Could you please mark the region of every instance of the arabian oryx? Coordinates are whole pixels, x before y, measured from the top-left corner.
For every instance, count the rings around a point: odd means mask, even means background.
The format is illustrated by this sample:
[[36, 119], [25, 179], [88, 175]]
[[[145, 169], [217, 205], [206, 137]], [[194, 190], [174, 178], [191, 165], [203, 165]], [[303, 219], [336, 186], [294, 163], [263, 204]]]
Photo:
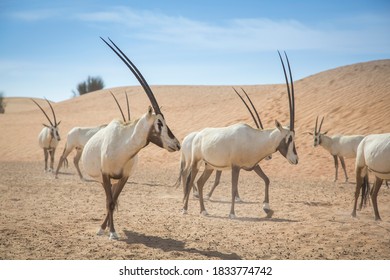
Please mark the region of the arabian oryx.
[[[75, 166], [79, 176], [81, 180], [83, 180], [83, 176], [81, 172], [79, 167], [79, 163], [83, 149], [88, 140], [101, 129], [107, 126], [107, 124], [91, 127], [75, 127], [70, 130], [67, 135], [67, 140], [64, 149], [63, 153], [60, 158], [55, 174], [55, 178], [58, 178], [58, 174], [60, 169], [64, 162], [67, 162], [66, 157], [76, 148], [76, 155], [73, 160]], [[115, 96], [111, 93], [121, 113], [124, 123], [126, 120], [122, 110]], [[128, 121], [130, 121], [130, 112], [127, 93], [126, 92], [126, 96], [128, 115]]]
[[323, 123], [324, 117], [322, 119], [319, 127], [317, 132], [318, 120], [318, 116], [317, 116], [315, 125], [314, 134], [310, 132], [308, 133], [314, 136], [314, 147], [321, 146], [325, 149], [332, 155], [334, 159], [335, 169], [335, 177], [334, 182], [338, 181], [338, 159], [339, 157], [345, 176], [345, 182], [348, 182], [348, 178], [345, 163], [344, 158], [356, 158], [357, 147], [364, 137], [363, 135], [355, 135], [345, 136], [341, 135], [327, 136], [327, 131], [321, 134], [321, 128]]
[[192, 145], [192, 156], [190, 178], [187, 182], [184, 199], [183, 213], [187, 213], [189, 196], [195, 177], [199, 170], [199, 163], [205, 162], [205, 169], [198, 182], [198, 186], [200, 206], [200, 213], [207, 215], [203, 199], [203, 187], [213, 170], [232, 170], [232, 200], [229, 218], [235, 218], [235, 214], [234, 207], [240, 169], [243, 169], [248, 171], [253, 170], [262, 178], [266, 181], [266, 190], [263, 208], [269, 218], [273, 212], [269, 207], [268, 184], [269, 180], [260, 168], [258, 164], [263, 159], [272, 154], [284, 143], [287, 148], [280, 151], [287, 160], [294, 165], [298, 163], [298, 156], [295, 147], [294, 115], [295, 109], [293, 80], [287, 55], [285, 55], [288, 66], [290, 78], [291, 88], [290, 87], [282, 57], [278, 51], [278, 54], [282, 64], [287, 86], [289, 100], [290, 124], [288, 128], [284, 127], [277, 121], [275, 121], [276, 128], [260, 130], [252, 127], [246, 124], [237, 124], [221, 128], [205, 128], [195, 135]]
[[361, 142], [358, 147], [355, 165], [356, 179], [356, 187], [354, 204], [352, 216], [356, 218], [357, 199], [358, 199], [363, 180], [369, 170], [375, 175], [375, 179], [373, 187], [371, 191], [371, 197], [375, 214], [375, 220], [381, 220], [377, 204], [377, 196], [383, 181], [384, 180], [390, 180], [390, 132], [385, 134], [374, 134], [366, 136]]
[[[192, 143], [195, 136], [198, 132], [192, 132], [185, 137], [182, 142], [181, 149], [180, 167], [179, 176], [174, 186], [179, 187], [182, 180], [183, 189], [185, 193], [185, 188], [186, 180], [190, 171], [191, 158], [192, 148]], [[255, 112], [257, 119], [255, 117], [252, 111], [246, 102], [243, 98], [237, 91], [235, 88], [233, 88], [235, 92], [244, 104], [251, 115], [257, 129], [264, 129], [259, 115], [249, 96], [242, 87], [241, 89], [251, 104], [252, 108]], [[221, 170], [217, 170], [215, 180], [213, 185], [211, 189], [207, 195], [206, 194], [206, 199], [210, 199], [215, 189], [219, 184], [222, 172]], [[198, 190], [195, 184], [193, 187], [194, 191], [194, 197], [199, 197]], [[236, 198], [235, 198], [237, 202], [242, 201], [237, 190]], [[267, 160], [272, 158], [271, 154], [270, 156], [266, 158]], [[265, 182], [268, 181], [263, 177], [262, 177]]]
[[[40, 105], [33, 99], [31, 99], [39, 108], [43, 113], [51, 125], [43, 124], [44, 128], [41, 131], [38, 137], [39, 145], [44, 151], [45, 167], [45, 172], [48, 171], [50, 172], [54, 170], [53, 166], [54, 164], [54, 157], [56, 148], [60, 140], [61, 140], [58, 127], [61, 121], [57, 122], [55, 113], [53, 108], [49, 101], [45, 98], [46, 101], [49, 105], [53, 115], [53, 123], [50, 119], [46, 113]], [[48, 170], [48, 166], [47, 162], [50, 154], [50, 167]]]
[[[113, 120], [104, 128], [98, 131], [87, 143], [82, 154], [82, 160], [85, 171], [92, 177], [98, 180], [102, 183], [106, 196], [106, 204], [107, 214], [97, 234], [102, 236], [108, 224], [110, 233], [110, 239], [119, 239], [114, 227], [114, 217], [113, 213], [119, 196], [130, 175], [131, 175], [137, 162], [137, 155], [139, 151], [145, 147], [151, 142], [162, 148], [172, 152], [180, 150], [180, 144], [169, 128], [151, 89], [140, 72], [125, 54], [109, 38], [110, 43], [101, 38], [111, 49], [125, 64], [139, 81], [148, 97], [152, 105], [145, 114], [138, 119], [131, 122], [124, 122], [117, 120]], [[116, 183], [112, 184], [111, 179], [118, 180]]]

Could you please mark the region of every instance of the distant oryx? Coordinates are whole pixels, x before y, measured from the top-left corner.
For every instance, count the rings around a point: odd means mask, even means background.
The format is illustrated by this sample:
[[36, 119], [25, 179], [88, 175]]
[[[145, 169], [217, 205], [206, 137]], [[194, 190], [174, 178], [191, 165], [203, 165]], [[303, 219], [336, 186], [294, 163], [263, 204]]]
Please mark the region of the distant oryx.
[[375, 220], [381, 220], [377, 204], [377, 196], [383, 181], [384, 180], [390, 180], [390, 132], [385, 134], [373, 134], [365, 137], [358, 146], [355, 166], [356, 178], [356, 185], [355, 198], [352, 216], [356, 217], [357, 200], [359, 196], [360, 189], [363, 182], [363, 176], [364, 178], [369, 170], [375, 175], [375, 179], [371, 194], [372, 201], [375, 214]]
[[[182, 142], [181, 149], [180, 169], [179, 176], [174, 186], [179, 187], [182, 180], [183, 187], [184, 192], [185, 188], [186, 181], [190, 172], [191, 157], [192, 151], [192, 143], [195, 136], [198, 132], [192, 132], [185, 137]], [[246, 102], [243, 98], [237, 91], [235, 88], [233, 88], [235, 92], [244, 104], [250, 113], [255, 124], [258, 129], [264, 129], [260, 117], [249, 96], [242, 87], [241, 89], [251, 104], [252, 108], [255, 112], [257, 119], [255, 117], [252, 111]], [[215, 189], [219, 184], [222, 172], [221, 170], [217, 170], [215, 180], [213, 185], [211, 189], [207, 195], [206, 194], [206, 199], [210, 199]], [[194, 196], [199, 198], [198, 189], [195, 184], [193, 187], [194, 191]], [[236, 197], [237, 202], [242, 201], [237, 190]], [[273, 157], [270, 155], [265, 159], [270, 159]], [[261, 178], [266, 182], [265, 175]]]
[[[79, 176], [82, 181], [83, 177], [79, 167], [79, 163], [83, 149], [88, 140], [101, 129], [107, 126], [107, 124], [98, 126], [90, 127], [74, 127], [68, 132], [67, 139], [63, 153], [61, 156], [56, 170], [55, 177], [58, 178], [58, 174], [61, 167], [66, 160], [67, 157], [75, 148], [77, 153], [73, 160], [75, 166]], [[126, 120], [122, 110], [116, 98], [112, 92], [111, 93], [121, 113], [124, 123]], [[128, 115], [128, 121], [130, 121], [130, 112], [128, 99], [127, 92], [126, 96]]]
[[266, 187], [265, 198], [263, 208], [267, 215], [271, 216], [273, 211], [269, 208], [268, 187], [268, 179], [260, 168], [258, 164], [261, 160], [274, 153], [282, 143], [287, 147], [284, 151], [280, 151], [287, 160], [292, 164], [298, 164], [298, 156], [295, 147], [295, 135], [294, 126], [295, 106], [293, 80], [287, 55], [285, 55], [288, 66], [290, 78], [291, 88], [290, 87], [282, 57], [278, 51], [283, 68], [286, 81], [289, 101], [290, 119], [290, 124], [288, 128], [283, 127], [278, 121], [275, 121], [276, 128], [261, 130], [253, 128], [245, 124], [237, 124], [221, 128], [205, 128], [195, 135], [192, 145], [192, 154], [190, 180], [187, 181], [184, 199], [183, 213], [187, 213], [189, 195], [196, 175], [199, 170], [199, 163], [205, 162], [205, 169], [198, 182], [198, 186], [200, 206], [200, 213], [207, 215], [203, 199], [203, 187], [213, 170], [232, 170], [232, 203], [229, 217], [234, 219], [235, 215], [234, 207], [240, 169], [243, 169], [248, 171], [253, 170], [266, 181]]
[[[87, 143], [82, 154], [82, 160], [85, 171], [92, 177], [98, 180], [102, 183], [106, 196], [106, 204], [107, 214], [97, 234], [102, 236], [108, 224], [110, 232], [110, 239], [119, 239], [115, 230], [113, 214], [119, 196], [129, 177], [132, 173], [137, 162], [137, 155], [139, 151], [145, 147], [151, 142], [162, 148], [172, 152], [180, 150], [180, 144], [167, 125], [163, 115], [151, 89], [140, 72], [125, 54], [109, 39], [110, 43], [101, 38], [115, 53], [125, 64], [139, 81], [148, 97], [152, 105], [142, 117], [129, 123], [116, 120], [111, 121], [106, 127], [98, 131]], [[110, 183], [112, 179], [118, 180], [115, 184]]]
[[331, 137], [326, 135], [327, 131], [321, 134], [321, 128], [323, 123], [324, 117], [322, 119], [318, 130], [317, 132], [318, 120], [318, 116], [317, 116], [315, 125], [314, 134], [310, 132], [308, 133], [314, 136], [314, 147], [321, 146], [325, 149], [332, 155], [334, 159], [335, 169], [335, 177], [334, 182], [338, 181], [338, 159], [339, 157], [345, 176], [345, 182], [348, 182], [348, 178], [345, 163], [344, 158], [356, 158], [357, 147], [364, 137], [363, 135], [350, 135], [352, 136], [335, 135]]
[[[53, 108], [49, 101], [45, 98], [46, 101], [49, 105], [53, 115], [53, 123], [50, 119], [46, 113], [40, 105], [33, 99], [31, 99], [39, 108], [43, 113], [51, 125], [43, 124], [44, 128], [41, 131], [38, 137], [39, 145], [43, 149], [44, 153], [45, 165], [45, 172], [48, 171], [50, 172], [53, 171], [54, 159], [55, 151], [58, 144], [61, 139], [59, 133], [58, 127], [61, 121], [57, 122], [55, 113]], [[47, 162], [50, 154], [50, 167], [48, 170]]]

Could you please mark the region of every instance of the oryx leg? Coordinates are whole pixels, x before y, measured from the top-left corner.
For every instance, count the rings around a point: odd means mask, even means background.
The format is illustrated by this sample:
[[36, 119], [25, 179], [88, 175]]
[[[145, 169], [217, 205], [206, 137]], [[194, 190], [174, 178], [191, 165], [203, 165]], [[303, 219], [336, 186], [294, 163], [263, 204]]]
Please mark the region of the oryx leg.
[[254, 170], [256, 174], [262, 178], [265, 184], [265, 195], [263, 205], [263, 209], [267, 215], [267, 218], [271, 218], [274, 212], [270, 207], [269, 204], [269, 187], [270, 181], [269, 179], [262, 170], [260, 166], [258, 165], [256, 165], [253, 170]]
[[334, 157], [335, 171], [335, 177], [334, 181], [335, 183], [338, 179], [338, 157], [336, 156], [332, 156]]
[[234, 205], [235, 207], [235, 198], [237, 194], [238, 184], [239, 175], [240, 169], [239, 167], [233, 166], [232, 169], [232, 199], [231, 208], [229, 216], [229, 218], [233, 218], [232, 219], [236, 217], [235, 214]]
[[197, 183], [199, 195], [200, 209], [200, 213], [204, 215], [208, 215], [204, 205], [203, 193], [203, 189], [204, 185], [209, 178], [213, 172], [213, 169], [208, 167], [206, 163], [205, 168], [201, 176], [198, 180]]
[[183, 200], [184, 200], [183, 210], [183, 214], [186, 214], [188, 209], [188, 202], [191, 190], [194, 184], [194, 181], [197, 174], [199, 170], [197, 162], [194, 162], [191, 167], [191, 169], [190, 173], [187, 177], [185, 188], [185, 192]]
[[73, 147], [69, 148], [66, 145], [63, 152], [63, 153], [60, 158], [55, 174], [55, 177], [58, 178], [58, 175], [59, 171], [67, 157], [73, 149]]
[[55, 150], [56, 150], [55, 148], [51, 148], [50, 150], [49, 148], [50, 160], [50, 171], [53, 171], [54, 169], [54, 160]]
[[49, 153], [47, 148], [43, 148], [44, 152], [45, 167], [45, 169], [43, 170], [47, 171], [47, 165]]
[[[117, 201], [119, 196], [123, 189], [128, 179], [128, 177], [122, 177], [118, 182], [110, 187], [110, 191], [112, 196], [113, 206], [113, 210], [111, 211], [114, 211], [116, 204], [117, 206]], [[118, 239], [118, 236], [115, 231], [113, 221], [113, 214], [112, 212], [112, 216], [108, 210], [107, 213], [106, 217], [101, 226], [97, 234], [99, 235], [103, 235], [106, 228], [108, 225], [110, 228], [110, 239]]]
[[[217, 170], [215, 180], [212, 188], [206, 197], [206, 199], [210, 199], [216, 187], [219, 185], [222, 172], [222, 171]], [[242, 202], [242, 201], [239, 195], [238, 188], [237, 190], [236, 199], [235, 197], [236, 202]]]
[[218, 170], [217, 169], [216, 174], [215, 180], [213, 186], [209, 192], [206, 197], [206, 199], [210, 199], [216, 187], [219, 185], [222, 172], [223, 171]]
[[77, 151], [76, 155], [73, 160], [75, 166], [79, 176], [82, 181], [83, 179], [83, 177], [79, 167], [79, 163], [82, 153], [83, 149], [79, 148], [76, 148], [76, 152]]
[[369, 192], [370, 190], [368, 174], [366, 174], [363, 179], [362, 181], [361, 192], [361, 200], [359, 208], [360, 211], [362, 209], [363, 205], [366, 205], [367, 200], [369, 196]]
[[345, 162], [343, 157], [341, 156], [339, 156], [339, 157], [341, 164], [342, 167], [345, 175], [345, 182], [348, 182], [348, 178], [346, 168]]
[[357, 201], [359, 197], [360, 191], [361, 185], [362, 187], [363, 180], [362, 173], [361, 175], [363, 168], [361, 167], [357, 167], [356, 170], [356, 182], [355, 197], [353, 211], [352, 213], [352, 217], [356, 217]]
[[383, 182], [383, 179], [376, 177], [375, 180], [373, 188], [371, 195], [371, 197], [373, 205], [375, 216], [375, 220], [381, 220], [379, 213], [377, 202], [377, 196]]

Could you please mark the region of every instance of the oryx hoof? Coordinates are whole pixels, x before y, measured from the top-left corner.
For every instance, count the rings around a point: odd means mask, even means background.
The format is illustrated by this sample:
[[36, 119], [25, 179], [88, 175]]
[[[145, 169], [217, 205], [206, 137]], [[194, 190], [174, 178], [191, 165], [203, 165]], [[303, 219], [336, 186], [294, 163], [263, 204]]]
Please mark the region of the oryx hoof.
[[268, 215], [265, 217], [270, 218], [271, 218], [274, 212], [274, 211], [270, 209], [269, 203], [263, 203], [263, 208], [264, 212]]
[[237, 197], [235, 197], [235, 202], [242, 203], [243, 202], [240, 197], [235, 196]]
[[209, 215], [207, 211], [206, 210], [202, 210], [204, 211], [201, 211], [201, 215], [206, 216], [208, 216]]
[[96, 234], [99, 236], [101, 236], [105, 234], [105, 230], [101, 228], [100, 227]]
[[205, 200], [210, 200], [210, 196], [208, 195], [206, 195]]
[[109, 239], [112, 240], [118, 240], [119, 238], [119, 237], [116, 232], [110, 232], [110, 234]]
[[193, 193], [193, 197], [198, 198], [199, 198], [199, 193], [195, 191]]
[[272, 217], [274, 213], [274, 211], [270, 209], [266, 209], [268, 210], [264, 210], [266, 214], [266, 218], [272, 218]]
[[234, 214], [229, 214], [229, 218], [232, 219], [236, 219], [236, 215]]
[[187, 215], [188, 214], [188, 210], [184, 209], [181, 210], [183, 211], [181, 211], [183, 215]]

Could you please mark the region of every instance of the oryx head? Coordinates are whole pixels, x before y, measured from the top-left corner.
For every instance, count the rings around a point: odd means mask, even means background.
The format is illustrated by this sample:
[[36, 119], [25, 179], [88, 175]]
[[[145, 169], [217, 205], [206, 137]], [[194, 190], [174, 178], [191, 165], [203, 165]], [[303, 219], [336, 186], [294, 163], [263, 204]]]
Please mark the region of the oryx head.
[[173, 134], [170, 129], [167, 125], [165, 120], [162, 114], [153, 114], [152, 107], [149, 107], [148, 115], [149, 113], [149, 118], [153, 118], [153, 124], [150, 129], [148, 135], [147, 141], [152, 143], [171, 152], [180, 150], [180, 144]]
[[180, 150], [180, 143], [173, 134], [167, 124], [153, 93], [151, 89], [139, 70], [137, 68], [123, 52], [116, 46], [114, 42], [110, 39], [111, 45], [105, 39], [101, 38], [115, 53], [126, 65], [131, 71], [140, 83], [148, 97], [151, 103], [152, 107], [150, 107], [147, 114], [151, 121], [153, 119], [153, 125], [152, 125], [148, 134], [147, 143], [151, 142], [162, 148], [166, 149], [171, 152]]
[[52, 122], [46, 113], [40, 105], [33, 99], [31, 99], [41, 110], [46, 117], [50, 124], [51, 125], [43, 124], [43, 126], [44, 126], [50, 130], [50, 134], [52, 138], [58, 141], [62, 140], [61, 139], [59, 133], [59, 129], [58, 127], [61, 122], [60, 120], [57, 124], [56, 116], [52, 106], [51, 105], [49, 101], [45, 98], [46, 101], [49, 105], [51, 109], [53, 116], [54, 122]]
[[278, 121], [275, 121], [276, 128], [279, 130], [282, 136], [282, 139], [277, 148], [282, 155], [288, 160], [290, 164], [298, 164], [298, 156], [295, 145], [295, 132], [294, 128], [295, 116], [295, 104], [294, 91], [293, 80], [290, 66], [288, 58], [286, 53], [284, 53], [287, 62], [289, 73], [291, 88], [290, 87], [286, 72], [285, 66], [282, 57], [279, 51], [278, 52], [283, 69], [286, 83], [289, 100], [290, 124], [287, 128], [283, 127]]
[[322, 136], [328, 133], [327, 132], [321, 133], [321, 128], [323, 123], [324, 117], [322, 117], [319, 127], [317, 131], [318, 123], [318, 116], [317, 116], [315, 126], [314, 133], [315, 134], [311, 133], [308, 134], [313, 135], [314, 139], [314, 141], [313, 146], [315, 147], [321, 144], [322, 142]]

